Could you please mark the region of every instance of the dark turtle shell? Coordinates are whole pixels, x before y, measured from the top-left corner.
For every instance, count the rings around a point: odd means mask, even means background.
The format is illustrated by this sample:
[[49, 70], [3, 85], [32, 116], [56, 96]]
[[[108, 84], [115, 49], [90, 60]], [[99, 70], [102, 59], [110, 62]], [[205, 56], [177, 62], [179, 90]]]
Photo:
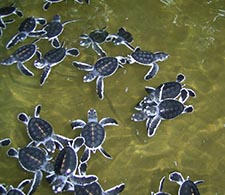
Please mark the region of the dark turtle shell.
[[94, 67], [100, 75], [105, 77], [108, 76], [112, 75], [118, 68], [119, 67], [118, 60], [116, 58], [112, 57], [102, 57], [104, 58], [100, 58], [96, 63]]
[[96, 122], [88, 122], [84, 127], [81, 133], [82, 136], [85, 140], [85, 144], [88, 148], [92, 149], [92, 148], [94, 149], [100, 146], [103, 142], [105, 138], [105, 131], [103, 127], [103, 126]]
[[164, 119], [171, 119], [176, 117], [182, 113], [185, 107], [182, 103], [176, 100], [172, 99], [167, 99], [162, 101], [161, 101], [158, 106], [159, 110], [159, 115]]
[[50, 23], [43, 29], [47, 32], [44, 36], [49, 38], [50, 39], [59, 35], [60, 35], [63, 29], [63, 27], [61, 23], [59, 22], [52, 22]]
[[26, 31], [24, 32], [30, 32], [34, 30], [36, 26], [36, 22], [34, 17], [29, 17], [25, 19], [20, 25], [18, 29], [20, 32]]
[[158, 86], [155, 90], [155, 96], [158, 97], [159, 97], [160, 92], [162, 87], [163, 86], [161, 98], [162, 100], [164, 99], [171, 98], [175, 98], [179, 95], [182, 88], [181, 84], [178, 82], [167, 82], [165, 83], [164, 83]]
[[78, 158], [76, 153], [74, 149], [72, 147], [68, 146], [66, 146], [60, 151], [56, 158], [54, 165], [54, 170], [56, 174], [61, 175], [67, 176], [74, 172], [76, 170], [78, 162]]
[[75, 187], [75, 191], [74, 191], [76, 195], [102, 195], [103, 191], [101, 187], [97, 182], [93, 182], [93, 183], [86, 185], [76, 185]]
[[186, 180], [180, 187], [179, 191], [180, 193], [178, 194], [183, 195], [192, 195], [192, 194], [196, 195], [200, 195], [200, 193], [195, 183], [190, 180]]
[[29, 136], [30, 136], [32, 140], [37, 141], [43, 141], [47, 138], [52, 136], [53, 132], [53, 129], [49, 122], [46, 121], [40, 118], [31, 118], [29, 121], [28, 126], [28, 130]]
[[62, 48], [59, 48], [53, 49], [49, 51], [45, 54], [43, 58], [49, 63], [51, 64], [58, 63], [64, 59], [66, 55], [66, 49], [61, 47]]
[[146, 51], [142, 51], [142, 50], [138, 48], [138, 49], [135, 50], [131, 55], [135, 61], [136, 60], [139, 63], [149, 65], [153, 63], [154, 61], [155, 63], [155, 58], [154, 53]]
[[89, 36], [92, 40], [94, 42], [99, 43], [103, 43], [106, 39], [107, 35], [108, 37], [108, 32], [104, 30], [96, 30], [92, 32], [91, 32]]
[[16, 189], [12, 189], [8, 191], [7, 194], [8, 195], [25, 195], [25, 193], [20, 190]]
[[36, 45], [32, 43], [33, 44], [28, 44], [24, 45], [16, 50], [12, 55], [13, 55], [16, 60], [16, 61], [21, 62], [25, 62], [32, 58], [35, 53], [36, 53], [37, 47]]
[[19, 150], [19, 161], [22, 167], [26, 170], [32, 172], [34, 172], [41, 169], [42, 167], [46, 162], [47, 161], [45, 152], [39, 148], [37, 147], [25, 147]]

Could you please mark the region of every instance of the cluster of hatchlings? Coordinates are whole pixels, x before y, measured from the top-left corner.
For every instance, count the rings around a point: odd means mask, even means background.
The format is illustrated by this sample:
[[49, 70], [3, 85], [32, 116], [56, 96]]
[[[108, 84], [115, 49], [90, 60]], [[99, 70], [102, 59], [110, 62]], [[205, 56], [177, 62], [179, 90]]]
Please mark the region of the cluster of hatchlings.
[[[115, 119], [108, 117], [98, 120], [97, 113], [95, 109], [88, 110], [88, 118], [87, 122], [80, 119], [71, 121], [71, 129], [82, 128], [81, 135], [73, 139], [54, 133], [52, 125], [46, 120], [40, 118], [41, 105], [37, 105], [34, 112], [34, 116], [29, 116], [25, 113], [18, 114], [18, 120], [26, 125], [27, 133], [32, 142], [22, 148], [10, 148], [7, 152], [7, 156], [16, 158], [23, 169], [34, 174], [33, 179], [25, 179], [15, 188], [12, 186], [7, 187], [0, 183], [0, 194], [8, 195], [13, 194], [24, 195], [23, 189], [26, 185], [30, 185], [28, 195], [34, 193], [40, 184], [45, 171], [46, 178], [51, 186], [54, 193], [69, 192], [74, 192], [74, 194], [89, 195], [116, 195], [123, 191], [125, 184], [123, 183], [104, 191], [99, 183], [96, 175], [86, 175], [87, 163], [90, 158], [92, 152], [100, 151], [108, 160], [112, 158], [102, 147], [106, 137], [104, 126], [113, 125], [118, 125]], [[130, 44], [133, 40], [132, 34], [122, 27], [114, 34], [109, 34], [106, 30], [106, 28], [95, 30], [88, 34], [81, 34], [80, 46], [90, 47], [101, 57], [92, 65], [82, 62], [74, 61], [72, 64], [77, 68], [88, 72], [83, 78], [83, 82], [90, 82], [96, 79], [96, 90], [97, 94], [100, 99], [104, 99], [104, 84], [103, 79], [112, 75], [116, 72], [118, 68], [128, 64], [135, 63], [151, 67], [144, 77], [145, 81], [155, 77], [159, 69], [157, 62], [164, 61], [170, 56], [163, 52], [151, 52], [142, 50], [140, 47], [134, 47]], [[43, 69], [40, 81], [40, 85], [44, 84], [50, 73], [52, 67], [62, 62], [67, 55], [78, 56], [80, 52], [77, 48], [72, 48], [68, 49], [59, 41], [59, 37], [63, 32], [65, 25], [78, 20], [73, 20], [62, 22], [60, 15], [55, 15], [51, 21], [47, 21], [43, 18], [28, 17], [19, 25], [17, 33], [5, 44], [8, 50], [29, 37], [37, 38], [31, 43], [22, 46], [17, 49], [8, 57], [0, 61], [0, 65], [8, 66], [16, 63], [19, 71], [26, 76], [35, 76], [24, 64], [36, 55], [38, 57], [34, 62], [34, 66], [38, 69]], [[164, 82], [155, 88], [151, 87], [145, 87], [147, 95], [135, 105], [135, 109], [138, 111], [131, 116], [131, 120], [136, 121], [146, 121], [147, 136], [151, 137], [154, 135], [161, 121], [172, 119], [182, 114], [191, 112], [194, 110], [193, 106], [183, 104], [191, 97], [197, 96], [192, 89], [186, 88], [182, 83], [185, 79], [185, 75], [179, 73], [175, 81]], [[169, 180], [177, 183], [181, 186], [178, 191], [178, 195], [200, 195], [197, 185], [203, 182], [202, 180], [192, 182], [189, 177], [185, 180], [180, 172], [172, 172], [169, 176]], [[22, 18], [23, 13], [13, 4], [7, 7], [0, 8], [0, 35], [2, 36], [7, 24], [14, 22], [14, 19], [7, 19], [8, 16], [15, 14]], [[107, 42], [111, 42], [117, 45], [124, 45], [130, 49], [131, 53], [125, 57], [121, 56], [109, 57], [100, 45]], [[53, 48], [43, 55], [38, 49], [37, 43], [42, 39], [46, 39], [51, 42]], [[165, 177], [160, 180], [159, 191], [156, 193], [152, 192], [152, 195], [169, 195], [162, 190]], [[42, 8], [46, 10], [54, 3], [60, 2], [63, 0], [46, 0]], [[12, 141], [8, 138], [0, 140], [0, 146], [8, 146]], [[84, 151], [79, 160], [77, 153], [84, 145]], [[37, 24], [42, 25], [41, 29], [37, 30]], [[75, 0], [79, 3], [83, 3], [83, 0]], [[85, 0], [86, 4], [90, 4], [90, 0]], [[58, 151], [53, 159], [52, 154]]]

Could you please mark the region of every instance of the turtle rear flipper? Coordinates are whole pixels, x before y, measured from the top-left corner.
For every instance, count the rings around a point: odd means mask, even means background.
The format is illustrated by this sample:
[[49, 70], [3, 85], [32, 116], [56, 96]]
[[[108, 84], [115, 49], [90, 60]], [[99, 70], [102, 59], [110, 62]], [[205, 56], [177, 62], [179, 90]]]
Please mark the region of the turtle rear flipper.
[[180, 82], [179, 83], [184, 81], [186, 78], [184, 74], [180, 73], [176, 76], [176, 82]]
[[99, 150], [103, 155], [105, 157], [109, 159], [112, 159], [111, 155], [110, 155], [101, 147], [100, 146]]
[[150, 69], [144, 77], [145, 80], [149, 80], [154, 77], [155, 77], [159, 70], [159, 67], [157, 63], [152, 63], [152, 67]]
[[17, 115], [18, 120], [22, 122], [26, 125], [28, 124], [29, 118], [25, 113], [20, 113], [19, 115], [18, 113], [18, 117]]
[[7, 151], [7, 155], [10, 157], [18, 158], [18, 152], [15, 148], [11, 148]]
[[184, 110], [184, 113], [190, 113], [194, 111], [194, 107], [191, 105], [187, 106], [186, 106]]
[[76, 48], [70, 48], [72, 49], [68, 49], [66, 52], [67, 55], [70, 55], [76, 57], [80, 54], [79, 50]]
[[48, 9], [52, 4], [52, 2], [46, 2], [43, 6], [43, 10], [45, 11], [49, 10]]
[[0, 140], [0, 148], [2, 146], [6, 146], [10, 145], [11, 141], [9, 138], [5, 138], [5, 139]]

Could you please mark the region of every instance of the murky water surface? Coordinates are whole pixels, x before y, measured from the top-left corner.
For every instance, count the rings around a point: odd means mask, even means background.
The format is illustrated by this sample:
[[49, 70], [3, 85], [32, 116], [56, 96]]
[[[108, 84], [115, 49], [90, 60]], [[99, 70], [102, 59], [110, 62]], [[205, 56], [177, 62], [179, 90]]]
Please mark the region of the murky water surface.
[[[164, 185], [164, 190], [172, 194], [177, 194], [178, 186], [168, 181], [168, 174], [173, 171], [180, 171], [185, 177], [189, 175], [194, 180], [204, 179], [205, 183], [198, 186], [201, 194], [210, 195], [223, 195], [225, 191], [224, 187], [225, 161], [224, 153], [225, 149], [225, 110], [224, 103], [225, 89], [224, 85], [225, 44], [224, 40], [225, 28], [225, 5], [223, 0], [194, 1], [168, 0], [97, 0], [92, 0], [90, 5], [80, 5], [70, 0], [52, 5], [47, 12], [42, 10], [43, 2], [38, 0], [31, 1], [15, 0], [16, 6], [24, 12], [24, 18], [11, 16], [17, 20], [12, 24], [8, 24], [0, 41], [0, 59], [7, 57], [18, 47], [34, 39], [30, 38], [11, 49], [6, 50], [5, 45], [12, 36], [16, 33], [18, 25], [28, 16], [43, 17], [50, 21], [55, 14], [60, 14], [63, 21], [74, 19], [80, 19], [78, 22], [66, 25], [63, 34], [59, 37], [60, 41], [64, 41], [67, 48], [77, 47], [80, 51], [80, 56], [76, 58], [69, 56], [59, 65], [53, 68], [44, 86], [40, 87], [39, 82], [42, 71], [33, 67], [34, 58], [25, 65], [36, 74], [33, 78], [24, 76], [17, 70], [16, 65], [0, 67], [0, 104], [1, 108], [0, 117], [0, 137], [10, 137], [12, 141], [11, 147], [24, 147], [29, 141], [24, 125], [17, 120], [18, 113], [23, 112], [33, 115], [34, 108], [38, 103], [42, 104], [41, 117], [49, 121], [53, 125], [55, 132], [73, 138], [79, 134], [81, 130], [71, 131], [70, 120], [78, 119], [87, 120], [87, 110], [94, 107], [97, 111], [99, 119], [109, 116], [117, 120], [120, 126], [106, 126], [107, 137], [102, 147], [114, 158], [111, 160], [105, 159], [100, 152], [93, 154], [88, 164], [87, 174], [96, 174], [105, 190], [124, 181], [126, 187], [122, 194], [137, 195], [148, 195], [152, 191], [157, 192], [160, 179], [165, 175], [167, 179]], [[82, 79], [85, 73], [72, 66], [72, 61], [75, 60], [93, 64], [98, 58], [97, 54], [90, 48], [83, 48], [79, 46], [80, 34], [103, 28], [106, 25], [108, 32], [114, 33], [122, 26], [132, 33], [134, 39], [133, 46], [140, 46], [143, 50], [156, 51], [165, 51], [170, 55], [169, 59], [163, 62], [159, 62], [160, 69], [156, 77], [149, 81], [144, 81], [143, 76], [148, 72], [148, 67], [135, 64], [126, 66], [111, 77], [105, 79], [105, 97], [103, 101], [99, 100], [95, 91], [95, 82], [83, 83]], [[143, 87], [148, 86], [156, 87], [163, 82], [175, 80], [176, 75], [180, 72], [186, 75], [186, 86], [193, 89], [197, 93], [197, 98], [189, 98], [186, 104], [193, 105], [195, 109], [193, 113], [180, 116], [173, 120], [162, 122], [153, 138], [148, 138], [144, 122], [136, 123], [129, 119], [134, 110], [134, 106], [146, 93]], [[0, 171], [0, 183], [11, 184], [15, 186], [23, 179], [32, 178], [32, 174], [22, 170], [17, 161], [6, 156], [7, 147], [0, 149], [1, 154]], [[131, 52], [124, 46], [115, 46], [110, 43], [101, 45], [109, 56], [125, 56]], [[53, 194], [45, 179], [43, 179], [42, 183], [35, 194]], [[50, 42], [42, 39], [38, 44], [40, 50], [44, 53], [51, 48]], [[0, 7], [8, 5], [13, 1], [0, 0]]]

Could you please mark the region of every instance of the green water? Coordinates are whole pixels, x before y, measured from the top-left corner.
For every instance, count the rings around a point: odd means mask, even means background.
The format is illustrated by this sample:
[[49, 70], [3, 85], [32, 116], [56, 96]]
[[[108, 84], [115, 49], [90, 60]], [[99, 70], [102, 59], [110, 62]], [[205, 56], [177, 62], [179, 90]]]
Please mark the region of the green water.
[[[42, 104], [41, 117], [49, 121], [53, 125], [55, 132], [73, 138], [79, 134], [81, 130], [71, 131], [70, 120], [79, 119], [87, 120], [87, 110], [94, 107], [97, 111], [99, 119], [109, 116], [117, 120], [120, 126], [106, 126], [107, 137], [102, 147], [114, 158], [111, 160], [105, 159], [100, 152], [92, 155], [88, 165], [87, 174], [96, 174], [104, 190], [123, 182], [127, 185], [121, 194], [138, 195], [148, 195], [152, 191], [157, 192], [160, 179], [165, 175], [167, 179], [163, 189], [173, 195], [177, 194], [178, 185], [168, 181], [168, 174], [173, 171], [180, 171], [184, 177], [189, 176], [194, 180], [204, 179], [204, 184], [199, 185], [200, 193], [206, 195], [224, 195], [225, 169], [225, 159], [224, 155], [225, 147], [225, 110], [224, 103], [225, 89], [224, 85], [225, 44], [224, 40], [225, 28], [225, 5], [223, 0], [190, 1], [161, 0], [92, 0], [90, 5], [79, 5], [70, 0], [52, 5], [46, 13], [42, 9], [43, 2], [39, 0], [28, 1], [22, 0], [17, 0], [15, 5], [23, 11], [25, 16], [45, 17], [49, 21], [56, 14], [60, 14], [63, 21], [80, 18], [79, 22], [67, 25], [59, 40], [64, 41], [67, 48], [75, 47], [79, 48], [81, 54], [78, 58], [68, 57], [59, 65], [53, 68], [44, 86], [40, 87], [39, 82], [41, 71], [34, 68], [32, 64], [34, 59], [26, 63], [27, 67], [34, 72], [35, 76], [31, 78], [21, 75], [15, 65], [8, 67], [0, 67], [0, 103], [1, 107], [0, 118], [0, 137], [11, 137], [13, 147], [24, 147], [29, 141], [24, 125], [17, 120], [17, 114], [23, 112], [33, 115], [34, 108], [38, 103]], [[149, 81], [144, 81], [143, 76], [148, 72], [148, 67], [137, 65], [128, 65], [117, 71], [115, 75], [105, 79], [105, 97], [103, 101], [99, 100], [95, 91], [95, 82], [83, 83], [82, 79], [85, 74], [72, 66], [72, 61], [76, 60], [92, 64], [99, 58], [93, 50], [79, 47], [79, 35], [108, 25], [107, 32], [114, 33], [122, 26], [132, 33], [134, 40], [133, 45], [149, 51], [165, 51], [170, 55], [169, 59], [163, 62], [159, 62], [160, 69], [156, 77]], [[191, 88], [197, 93], [197, 98], [190, 98], [186, 104], [194, 105], [195, 111], [191, 114], [185, 114], [173, 120], [162, 122], [153, 138], [148, 138], [145, 128], [145, 123], [135, 123], [130, 120], [134, 105], [146, 94], [143, 87], [148, 86], [157, 87], [160, 83], [174, 80], [179, 72], [186, 75], [186, 86]], [[0, 148], [1, 155], [0, 170], [0, 183], [11, 184], [15, 186], [23, 179], [32, 178], [33, 174], [23, 171], [16, 159], [8, 158], [5, 154], [9, 147]], [[17, 20], [13, 24], [9, 24], [0, 41], [0, 59], [5, 58], [21, 45], [6, 51], [4, 47], [10, 37], [14, 35], [18, 26], [23, 19], [13, 16]], [[131, 52], [124, 46], [116, 46], [109, 43], [102, 46], [110, 56], [125, 56]], [[54, 194], [44, 179], [35, 194]], [[51, 48], [50, 43], [44, 39], [37, 43], [43, 54]], [[0, 0], [0, 7], [4, 7], [13, 1]], [[28, 38], [23, 44], [28, 43], [33, 39]]]

